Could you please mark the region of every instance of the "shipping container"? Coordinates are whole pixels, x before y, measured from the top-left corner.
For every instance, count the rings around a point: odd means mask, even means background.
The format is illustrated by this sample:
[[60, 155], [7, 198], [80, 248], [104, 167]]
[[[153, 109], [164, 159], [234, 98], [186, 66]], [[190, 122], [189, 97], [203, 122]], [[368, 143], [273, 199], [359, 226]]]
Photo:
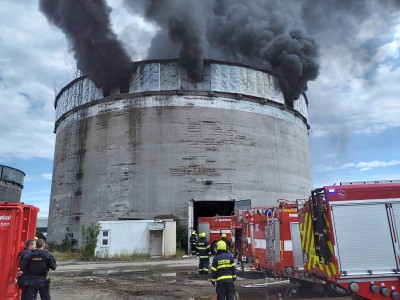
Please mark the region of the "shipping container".
[[20, 290], [17, 284], [16, 285], [17, 274], [19, 270], [19, 262], [18, 255], [25, 247], [26, 241], [35, 237], [37, 216], [39, 209], [33, 206], [18, 203], [0, 202], [0, 264], [1, 268], [0, 277], [0, 299], [9, 300], [16, 300], [20, 298]]
[[143, 254], [147, 254], [151, 256], [172, 256], [176, 254], [176, 221], [167, 219], [165, 220], [129, 220], [107, 221], [100, 221], [100, 232], [98, 238], [97, 246], [95, 251], [96, 255], [103, 258], [121, 255]]

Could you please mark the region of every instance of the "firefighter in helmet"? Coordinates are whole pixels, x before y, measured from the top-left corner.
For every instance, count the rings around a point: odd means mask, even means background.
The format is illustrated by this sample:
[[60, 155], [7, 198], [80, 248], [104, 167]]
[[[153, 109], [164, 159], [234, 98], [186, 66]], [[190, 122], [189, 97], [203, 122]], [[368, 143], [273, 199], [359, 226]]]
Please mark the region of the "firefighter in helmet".
[[235, 289], [234, 282], [236, 279], [236, 269], [234, 260], [232, 256], [227, 251], [227, 247], [226, 243], [222, 241], [217, 241], [217, 254], [214, 258], [211, 265], [212, 276], [211, 283], [216, 286], [217, 300], [234, 300]]
[[209, 263], [209, 259], [211, 255], [211, 249], [209, 243], [206, 238], [206, 234], [202, 231], [199, 235], [199, 238], [196, 245], [196, 255], [199, 259], [199, 274], [208, 274]]
[[227, 252], [231, 253], [231, 241], [227, 240], [227, 237], [226, 233], [222, 233], [221, 235], [221, 239], [220, 240], [224, 242], [225, 242], [227, 249], [226, 248]]
[[191, 248], [191, 253], [192, 255], [196, 255], [196, 247], [198, 236], [195, 230], [192, 230], [192, 233], [189, 240]]

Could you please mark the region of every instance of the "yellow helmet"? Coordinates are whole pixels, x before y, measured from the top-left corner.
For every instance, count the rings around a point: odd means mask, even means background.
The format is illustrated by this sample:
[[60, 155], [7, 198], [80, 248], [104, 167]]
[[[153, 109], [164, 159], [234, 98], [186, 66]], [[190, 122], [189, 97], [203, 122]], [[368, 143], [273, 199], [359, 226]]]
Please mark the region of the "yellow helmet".
[[199, 237], [204, 237], [202, 238], [206, 237], [206, 233], [205, 232], [201, 232], [199, 235]]
[[226, 251], [226, 247], [227, 247], [225, 242], [223, 241], [218, 241], [217, 244], [217, 251]]
[[221, 238], [227, 238], [227, 237], [226, 233], [222, 233]]
[[193, 229], [192, 234], [196, 234], [196, 231], [194, 230]]

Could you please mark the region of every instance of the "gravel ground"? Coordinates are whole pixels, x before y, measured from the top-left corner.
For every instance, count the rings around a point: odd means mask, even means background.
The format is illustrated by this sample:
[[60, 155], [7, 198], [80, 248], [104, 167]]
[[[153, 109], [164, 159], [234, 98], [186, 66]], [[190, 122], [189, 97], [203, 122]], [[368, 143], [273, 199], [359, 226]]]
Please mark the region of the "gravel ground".
[[[76, 261], [59, 262], [57, 270], [50, 272], [51, 282], [51, 297], [56, 300], [78, 300], [97, 299], [101, 300], [138, 299], [144, 300], [159, 299], [190, 299], [194, 300], [203, 299], [216, 299], [213, 287], [210, 282], [210, 275], [198, 275], [198, 260], [192, 257], [179, 260], [159, 260], [144, 262], [95, 262], [91, 263]], [[277, 299], [275, 289], [265, 288], [266, 280], [261, 272], [253, 271], [246, 272], [238, 271], [238, 278], [235, 284], [237, 292], [236, 298], [241, 300], [264, 299]], [[316, 295], [304, 297], [300, 296], [296, 299], [326, 299]], [[268, 279], [269, 285], [276, 286], [283, 282], [274, 282]], [[350, 297], [342, 297], [334, 299], [350, 299]]]

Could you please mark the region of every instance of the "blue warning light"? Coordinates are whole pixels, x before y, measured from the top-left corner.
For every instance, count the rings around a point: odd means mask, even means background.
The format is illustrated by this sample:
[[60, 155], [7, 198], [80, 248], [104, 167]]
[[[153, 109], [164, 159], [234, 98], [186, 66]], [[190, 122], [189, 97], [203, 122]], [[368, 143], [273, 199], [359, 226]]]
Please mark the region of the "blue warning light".
[[335, 189], [328, 189], [329, 194], [330, 193], [334, 193], [335, 191]]

